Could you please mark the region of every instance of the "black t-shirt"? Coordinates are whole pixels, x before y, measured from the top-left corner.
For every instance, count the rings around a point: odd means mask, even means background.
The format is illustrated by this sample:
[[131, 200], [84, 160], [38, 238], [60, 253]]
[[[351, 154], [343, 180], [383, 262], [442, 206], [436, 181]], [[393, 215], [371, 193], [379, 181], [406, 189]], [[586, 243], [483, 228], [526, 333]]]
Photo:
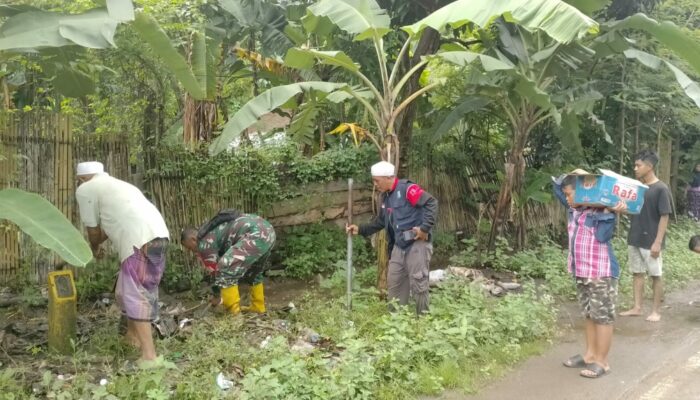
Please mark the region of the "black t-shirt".
[[[658, 229], [660, 218], [665, 215], [670, 215], [672, 212], [671, 194], [667, 185], [660, 181], [650, 185], [644, 196], [644, 203], [640, 213], [631, 216], [631, 223], [627, 241], [629, 245], [646, 249], [650, 249], [655, 240]], [[662, 244], [662, 248], [664, 247], [665, 239], [665, 235]]]

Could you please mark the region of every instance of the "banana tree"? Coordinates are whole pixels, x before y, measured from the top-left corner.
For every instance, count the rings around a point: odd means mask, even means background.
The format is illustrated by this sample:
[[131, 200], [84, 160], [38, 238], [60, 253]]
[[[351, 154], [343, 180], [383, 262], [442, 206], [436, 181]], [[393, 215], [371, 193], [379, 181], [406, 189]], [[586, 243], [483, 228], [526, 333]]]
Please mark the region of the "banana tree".
[[217, 91], [216, 70], [221, 57], [221, 50], [220, 46], [222, 37], [214, 32], [202, 29], [192, 33], [190, 44], [187, 55], [181, 54], [171, 42], [168, 36], [153, 17], [144, 13], [137, 13], [134, 21], [133, 27], [143, 39], [160, 58], [181, 84], [185, 91], [183, 121], [183, 139], [186, 144], [193, 145], [200, 141], [207, 141], [211, 139], [212, 133], [217, 128], [217, 108], [215, 99]]
[[[461, 0], [448, 5], [406, 29], [410, 32], [419, 32], [427, 26], [440, 31], [447, 27], [457, 28], [470, 23], [482, 28], [492, 27], [491, 32], [495, 32], [488, 42], [496, 44], [485, 49], [480, 68], [475, 66], [465, 70], [472, 75], [472, 93], [498, 109], [511, 127], [511, 145], [506, 159], [503, 181], [496, 201], [489, 246], [494, 242], [496, 234], [507, 221], [506, 217], [514, 198], [522, 198], [521, 194], [525, 170], [525, 160], [523, 155], [531, 130], [551, 118], [558, 126], [561, 122], [564, 109], [553, 102], [549, 90], [554, 89], [557, 75], [569, 67], [577, 68], [590, 51], [577, 43], [584, 35], [597, 33], [599, 24], [569, 4], [559, 1], [532, 2], [524, 0], [498, 2]], [[524, 207], [516, 207], [516, 230], [519, 244], [525, 242]], [[475, 54], [462, 51], [444, 59], [463, 67]], [[511, 67], [494, 67], [491, 62], [484, 62], [486, 54], [490, 55]], [[480, 31], [480, 35], [489, 36], [488, 32]]]
[[[522, 185], [525, 169], [523, 153], [531, 130], [547, 121], [551, 121], [562, 138], [573, 146], [581, 147], [578, 138], [578, 114], [592, 114], [592, 105], [602, 97], [585, 78], [576, 77], [576, 70], [583, 65], [591, 65], [599, 49], [618, 51], [625, 49], [613, 35], [598, 38], [591, 45], [596, 51], [584, 45], [584, 35], [598, 33], [598, 25], [576, 9], [564, 3], [553, 1], [544, 2], [537, 8], [529, 1], [495, 2], [461, 0], [447, 6], [410, 27], [408, 31], [416, 31], [426, 26], [441, 30], [444, 26], [457, 27], [471, 21], [479, 25], [489, 22], [486, 10], [519, 4], [520, 9], [491, 22], [497, 35], [490, 41], [495, 45], [485, 49], [485, 53], [512, 64], [513, 68], [502, 70], [489, 69], [483, 62], [480, 71], [468, 70], [472, 75], [472, 94], [486, 99], [504, 115], [512, 130], [511, 147], [506, 159], [504, 179], [496, 202], [489, 244], [492, 245], [498, 232], [507, 221], [507, 216], [514, 198], [521, 198]], [[612, 31], [633, 28], [647, 30], [681, 55], [696, 68], [700, 57], [699, 46], [670, 23], [658, 23], [641, 14], [605, 26]], [[524, 245], [526, 238], [524, 207], [515, 207], [515, 227], [519, 244]], [[696, 87], [676, 68], [674, 73], [687, 94], [694, 98], [698, 95]], [[607, 3], [571, 1], [591, 13]], [[533, 32], [523, 20], [541, 21], [542, 29]], [[471, 98], [467, 107], [456, 110], [462, 115], [473, 108], [475, 100]], [[462, 9], [481, 18], [465, 20]], [[461, 56], [444, 59], [463, 66]], [[639, 57], [639, 53], [628, 52], [628, 57]], [[647, 65], [654, 64], [647, 57]], [[565, 82], [569, 82], [569, 87], [561, 86]], [[566, 76], [567, 80], [559, 79]]]
[[[284, 35], [285, 19], [281, 8], [269, 3], [260, 3], [243, 0], [221, 0], [204, 6], [203, 12], [208, 19], [206, 27], [200, 27], [193, 32], [183, 53], [174, 45], [154, 18], [143, 13], [137, 13], [133, 26], [140, 35], [161, 59], [165, 67], [170, 70], [185, 90], [183, 121], [183, 134], [184, 142], [191, 145], [201, 141], [207, 142], [211, 140], [220, 120], [217, 100], [220, 84], [217, 77], [228, 53], [235, 53], [235, 43], [246, 43], [251, 47], [248, 54], [283, 54], [293, 43]], [[228, 68], [222, 75], [233, 75], [242, 65], [235, 64], [234, 69]], [[257, 63], [252, 63], [254, 86], [258, 84], [255, 76], [259, 67]], [[255, 44], [259, 44], [260, 49], [256, 52]]]
[[[369, 132], [379, 145], [381, 158], [400, 166], [400, 145], [396, 131], [396, 122], [401, 114], [411, 103], [442, 83], [438, 81], [432, 82], [409, 93], [405, 89], [410, 78], [428, 64], [430, 58], [426, 57], [411, 68], [404, 74], [400, 76], [400, 65], [414, 43], [428, 26], [440, 31], [447, 25], [456, 30], [470, 23], [487, 30], [496, 18], [503, 15], [530, 31], [542, 31], [558, 42], [567, 43], [597, 29], [597, 23], [573, 7], [557, 0], [517, 0], [494, 2], [488, 0], [474, 1], [458, 1], [442, 8], [414, 25], [403, 27], [408, 36], [396, 57], [389, 57], [384, 47], [384, 36], [391, 31], [389, 15], [373, 0], [323, 0], [309, 7], [307, 16], [310, 21], [326, 18], [356, 41], [370, 41], [377, 60], [378, 71], [371, 75], [362, 71], [362, 66], [342, 51], [332, 51], [301, 46], [290, 49], [285, 58], [285, 65], [301, 69], [312, 69], [319, 65], [337, 67], [354, 78], [341, 87], [335, 86], [331, 88], [335, 93], [328, 97], [338, 98], [337, 93], [344, 92], [369, 115], [373, 125]], [[286, 103], [300, 92], [273, 88], [253, 99], [234, 116], [224, 128], [223, 133], [210, 147], [212, 154], [224, 151], [237, 136], [264, 114]], [[464, 51], [450, 53], [439, 53], [438, 56], [449, 58], [462, 66], [476, 62], [488, 70], [506, 70], [515, 69], [513, 63], [506, 59]], [[531, 80], [521, 84], [520, 91], [530, 93], [542, 103]], [[385, 288], [386, 264], [380, 261], [379, 281], [380, 291]], [[306, 88], [321, 91], [323, 82], [305, 82]], [[391, 66], [388, 59], [399, 60]], [[378, 253], [381, 257], [384, 252], [380, 245]], [[377, 81], [370, 80], [370, 76], [378, 76]], [[294, 86], [301, 91], [304, 87]], [[282, 93], [286, 97], [276, 97]], [[536, 117], [542, 117], [546, 112]]]
[[[100, 49], [114, 46], [113, 38], [118, 24], [133, 19], [133, 6], [130, 0], [108, 0], [105, 8], [92, 9], [82, 14], [64, 14], [44, 11], [27, 5], [0, 5], [0, 17], [7, 18], [0, 27], [0, 55], [20, 53], [40, 53], [50, 51], [60, 55], [60, 48], [68, 46], [77, 46]], [[2, 189], [0, 193], [0, 220], [7, 220], [14, 223], [40, 245], [54, 251], [67, 263], [77, 266], [85, 266], [93, 257], [89, 246], [81, 234], [59, 210], [49, 202], [38, 195], [17, 189]], [[62, 80], [77, 76], [76, 82], [85, 84], [86, 78], [77, 71], [72, 71], [70, 62], [66, 62], [58, 69], [65, 69]]]
[[[27, 5], [10, 5], [0, 4], [0, 18], [6, 18], [0, 27], [0, 55], [6, 57], [18, 54], [38, 54], [38, 58], [44, 74], [54, 78], [53, 83], [54, 89], [65, 96], [77, 97], [94, 92], [95, 85], [90, 72], [95, 66], [85, 63], [77, 62], [86, 48], [99, 49], [114, 47], [114, 35], [119, 24], [133, 20], [134, 10], [131, 0], [111, 0], [106, 2], [106, 7], [92, 9], [80, 14], [68, 14], [46, 11]], [[10, 94], [5, 90], [6, 105]], [[3, 79], [3, 89], [8, 88]]]
[[53, 251], [67, 263], [76, 266], [85, 266], [92, 258], [92, 251], [82, 235], [60, 211], [51, 203], [39, 195], [16, 189], [2, 189], [0, 193], [0, 220], [7, 220], [15, 224], [41, 246]]

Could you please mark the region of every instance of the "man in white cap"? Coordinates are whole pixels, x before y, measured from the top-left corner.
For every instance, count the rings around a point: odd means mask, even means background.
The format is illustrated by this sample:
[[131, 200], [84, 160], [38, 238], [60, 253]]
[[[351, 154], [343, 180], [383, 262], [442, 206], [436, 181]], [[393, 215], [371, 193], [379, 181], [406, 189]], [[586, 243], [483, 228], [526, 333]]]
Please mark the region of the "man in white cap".
[[437, 219], [438, 202], [433, 196], [411, 181], [397, 178], [393, 164], [383, 161], [372, 165], [371, 170], [372, 178], [375, 186], [382, 194], [381, 210], [375, 219], [368, 224], [347, 226], [346, 231], [367, 236], [386, 228], [389, 238], [390, 257], [388, 275], [388, 300], [397, 300], [399, 305], [407, 305], [411, 293], [416, 301], [416, 313], [420, 315], [429, 311], [429, 265], [432, 252], [432, 230]]
[[100, 244], [109, 238], [120, 255], [121, 266], [116, 287], [116, 299], [127, 319], [126, 339], [141, 350], [141, 360], [146, 361], [154, 360], [156, 356], [151, 330], [151, 322], [158, 317], [158, 286], [164, 270], [169, 233], [162, 216], [153, 204], [133, 185], [105, 174], [103, 164], [93, 161], [78, 164], [76, 174], [80, 183], [76, 191], [76, 197], [79, 207], [81, 219], [87, 230], [89, 240], [93, 253], [97, 258]]

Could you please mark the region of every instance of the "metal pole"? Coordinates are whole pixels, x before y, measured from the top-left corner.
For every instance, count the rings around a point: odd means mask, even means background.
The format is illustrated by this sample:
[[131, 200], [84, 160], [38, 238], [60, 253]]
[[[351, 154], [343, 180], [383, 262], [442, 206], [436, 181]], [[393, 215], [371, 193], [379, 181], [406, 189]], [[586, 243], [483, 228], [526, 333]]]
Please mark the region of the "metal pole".
[[[353, 245], [352, 232], [348, 232], [347, 235], [347, 303], [348, 311], [352, 310], [352, 259]], [[348, 214], [348, 225], [352, 225], [352, 218], [353, 214], [352, 207], [352, 201], [353, 179], [349, 177], [348, 182], [348, 206], [347, 210]]]

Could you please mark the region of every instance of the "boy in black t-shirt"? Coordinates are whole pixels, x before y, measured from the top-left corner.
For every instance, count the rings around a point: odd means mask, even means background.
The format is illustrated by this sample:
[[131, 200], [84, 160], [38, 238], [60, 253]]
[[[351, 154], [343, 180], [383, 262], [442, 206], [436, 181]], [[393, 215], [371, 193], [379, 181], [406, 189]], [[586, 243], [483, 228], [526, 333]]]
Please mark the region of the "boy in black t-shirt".
[[642, 314], [642, 304], [645, 273], [651, 277], [653, 292], [653, 309], [646, 319], [650, 322], [658, 322], [661, 318], [659, 314], [663, 288], [661, 277], [662, 273], [662, 253], [669, 216], [672, 212], [671, 194], [667, 185], [656, 177], [654, 170], [658, 162], [658, 156], [653, 151], [644, 150], [635, 157], [634, 171], [637, 178], [649, 187], [644, 196], [644, 204], [639, 214], [631, 216], [631, 223], [627, 241], [628, 245], [628, 263], [633, 276], [634, 308], [620, 314], [622, 316], [638, 316]]

